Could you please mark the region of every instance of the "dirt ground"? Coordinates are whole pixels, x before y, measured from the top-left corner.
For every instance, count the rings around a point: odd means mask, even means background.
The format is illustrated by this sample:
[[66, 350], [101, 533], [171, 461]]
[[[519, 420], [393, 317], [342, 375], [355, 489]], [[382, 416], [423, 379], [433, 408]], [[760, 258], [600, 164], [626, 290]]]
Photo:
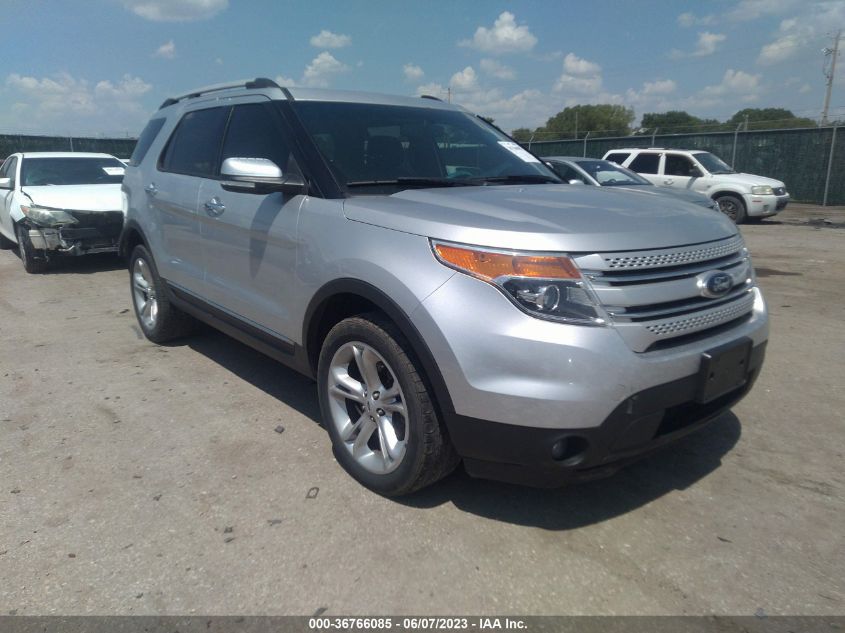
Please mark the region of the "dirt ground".
[[766, 365], [753, 393], [710, 427], [606, 480], [549, 492], [470, 479], [460, 471], [437, 486], [397, 502], [381, 498], [359, 486], [333, 461], [327, 435], [319, 425], [315, 385], [248, 348], [211, 331], [163, 348], [142, 340], [129, 304], [128, 274], [112, 256], [73, 260], [41, 276], [26, 275], [14, 251], [0, 251], [0, 614], [328, 614], [840, 614], [845, 612], [845, 427], [845, 327], [845, 209], [792, 205], [778, 219], [742, 226], [771, 309], [772, 329]]

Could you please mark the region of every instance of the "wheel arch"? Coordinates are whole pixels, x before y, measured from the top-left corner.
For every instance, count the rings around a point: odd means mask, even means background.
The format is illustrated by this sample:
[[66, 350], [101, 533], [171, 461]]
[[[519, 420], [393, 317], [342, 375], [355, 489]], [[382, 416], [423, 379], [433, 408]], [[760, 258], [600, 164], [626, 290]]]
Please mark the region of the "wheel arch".
[[390, 297], [374, 285], [357, 279], [347, 278], [334, 280], [323, 286], [312, 298], [305, 313], [302, 340], [307, 362], [313, 376], [317, 376], [317, 363], [323, 341], [330, 328], [345, 318], [370, 311], [379, 311], [392, 321], [409, 343], [414, 358], [419, 364], [435, 398], [435, 404], [442, 420], [447, 423], [454, 409], [445, 381], [424, 339], [403, 309]]
[[144, 233], [139, 224], [134, 220], [129, 220], [124, 227], [120, 237], [119, 246], [119, 255], [122, 257], [129, 257], [133, 249], [139, 244], [143, 245], [149, 249], [148, 242]]

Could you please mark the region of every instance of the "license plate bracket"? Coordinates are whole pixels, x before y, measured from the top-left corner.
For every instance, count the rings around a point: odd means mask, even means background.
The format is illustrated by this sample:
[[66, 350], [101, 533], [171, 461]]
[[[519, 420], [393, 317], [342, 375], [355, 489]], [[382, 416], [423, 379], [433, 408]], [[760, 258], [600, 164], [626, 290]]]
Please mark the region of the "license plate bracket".
[[696, 400], [700, 403], [707, 403], [719, 397], [744, 385], [748, 381], [749, 367], [749, 361], [752, 348], [752, 340], [745, 337], [739, 340], [709, 350], [703, 353], [699, 372], [698, 391]]

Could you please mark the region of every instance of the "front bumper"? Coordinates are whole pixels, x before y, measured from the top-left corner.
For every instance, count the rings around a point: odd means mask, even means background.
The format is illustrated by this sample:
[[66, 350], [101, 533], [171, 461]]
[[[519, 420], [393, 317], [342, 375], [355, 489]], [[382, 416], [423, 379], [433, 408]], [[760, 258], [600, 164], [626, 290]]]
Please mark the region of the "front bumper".
[[[567, 325], [533, 318], [519, 311], [499, 291], [488, 284], [457, 273], [421, 303], [411, 316], [442, 374], [452, 407], [442, 412], [453, 442], [471, 474], [490, 478], [554, 484], [567, 479], [609, 474], [627, 461], [707, 422], [742, 398], [759, 373], [768, 332], [767, 310], [762, 295], [755, 287], [753, 308], [748, 315], [695, 337], [645, 352], [634, 352], [616, 328]], [[737, 391], [700, 405], [695, 398], [704, 351], [747, 339], [754, 351], [745, 385]]]
[[29, 226], [29, 237], [34, 249], [69, 255], [78, 255], [108, 252], [117, 252], [124, 219], [122, 211], [102, 212], [75, 212], [71, 212], [77, 220], [77, 223], [53, 227]]
[[774, 195], [761, 195], [745, 194], [744, 197], [748, 216], [753, 217], [767, 217], [775, 215], [785, 209], [790, 199], [789, 193], [780, 196]]

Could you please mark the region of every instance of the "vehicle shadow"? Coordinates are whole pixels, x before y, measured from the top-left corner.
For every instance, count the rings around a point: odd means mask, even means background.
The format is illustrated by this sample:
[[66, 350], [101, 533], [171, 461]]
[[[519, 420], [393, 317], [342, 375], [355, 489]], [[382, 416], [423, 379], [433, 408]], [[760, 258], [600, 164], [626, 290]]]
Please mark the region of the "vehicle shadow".
[[[729, 411], [701, 430], [622, 470], [611, 478], [575, 484], [559, 489], [538, 489], [470, 478], [461, 467], [446, 479], [415, 494], [392, 500], [409, 507], [424, 509], [450, 503], [462, 511], [498, 521], [556, 531], [573, 529], [604, 521], [627, 513], [651, 502], [672, 491], [686, 489], [719, 468], [722, 458], [735, 446], [741, 435], [741, 421]], [[240, 378], [319, 424], [321, 420], [315, 382], [243, 344], [210, 328], [203, 328], [196, 335], [172, 344], [183, 344], [214, 361]]]
[[316, 387], [316, 383], [297, 372], [253, 349], [209, 327], [203, 325], [197, 334], [185, 339], [175, 341], [173, 345], [186, 345], [193, 350], [207, 357], [247, 382], [320, 424], [320, 413]]
[[741, 424], [733, 413], [727, 412], [701, 430], [626, 468], [610, 478], [575, 484], [560, 489], [537, 489], [469, 478], [462, 469], [438, 484], [396, 501], [411, 507], [428, 508], [450, 503], [463, 511], [493, 520], [556, 531], [576, 529], [620, 516], [649, 503], [672, 491], [686, 489], [719, 467], [723, 456], [728, 453], [741, 437]]

